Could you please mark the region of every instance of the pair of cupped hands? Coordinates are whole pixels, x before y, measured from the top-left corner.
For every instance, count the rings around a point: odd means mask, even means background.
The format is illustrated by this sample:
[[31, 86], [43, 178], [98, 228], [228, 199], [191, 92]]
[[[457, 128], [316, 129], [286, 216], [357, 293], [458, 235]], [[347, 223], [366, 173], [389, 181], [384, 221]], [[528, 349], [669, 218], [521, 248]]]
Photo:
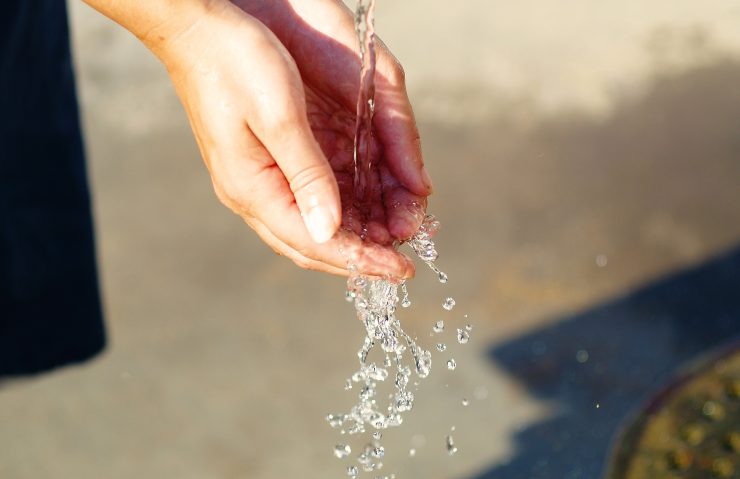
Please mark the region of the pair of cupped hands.
[[154, 0], [150, 2], [130, 1], [129, 7], [111, 6], [112, 0], [86, 0], [136, 34], [164, 63], [185, 109], [217, 195], [224, 204], [243, 218], [272, 249], [304, 268], [347, 275], [347, 251], [351, 251], [352, 261], [363, 274], [400, 278], [413, 276], [414, 262], [393, 248], [393, 242], [409, 238], [420, 226], [432, 184], [423, 164], [419, 137], [400, 64], [380, 41], [377, 45], [375, 113], [373, 122], [372, 169], [369, 179], [369, 203], [366, 210], [366, 241], [340, 229], [361, 212], [353, 211], [354, 141], [361, 61], [352, 13], [339, 0]]

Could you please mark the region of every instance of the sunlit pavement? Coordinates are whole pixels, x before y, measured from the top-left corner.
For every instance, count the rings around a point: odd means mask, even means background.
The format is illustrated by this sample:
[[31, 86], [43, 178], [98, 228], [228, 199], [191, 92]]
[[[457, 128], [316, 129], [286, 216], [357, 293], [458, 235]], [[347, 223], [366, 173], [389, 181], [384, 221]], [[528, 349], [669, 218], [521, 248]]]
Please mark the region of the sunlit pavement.
[[[405, 427], [385, 433], [386, 473], [402, 478], [589, 479], [598, 477], [611, 440], [623, 419], [683, 362], [740, 333], [739, 268], [740, 220], [740, 88], [740, 9], [734, 1], [615, 2], [597, 7], [585, 0], [562, 2], [440, 2], [379, 2], [378, 31], [404, 63], [436, 191], [430, 208], [442, 221], [439, 262], [451, 279], [443, 287], [423, 268], [409, 287], [413, 306], [401, 318], [430, 348], [439, 339], [429, 337], [434, 320], [445, 319], [449, 330], [472, 322], [472, 342], [435, 355], [435, 371], [422, 385]], [[226, 478], [344, 477], [345, 464], [330, 453], [339, 438], [323, 418], [352, 404], [351, 394], [342, 389], [364, 334], [343, 297], [343, 280], [302, 271], [270, 252], [240, 220], [218, 204], [181, 110], [161, 66], [129, 35], [79, 3], [72, 4], [80, 91], [95, 200], [99, 251], [111, 343], [104, 356], [86, 366], [3, 385], [0, 394], [0, 477], [13, 479]], [[452, 426], [459, 453], [449, 458], [443, 443]], [[453, 312], [441, 309], [447, 295], [458, 300]], [[441, 366], [449, 356], [458, 360], [454, 373]]]

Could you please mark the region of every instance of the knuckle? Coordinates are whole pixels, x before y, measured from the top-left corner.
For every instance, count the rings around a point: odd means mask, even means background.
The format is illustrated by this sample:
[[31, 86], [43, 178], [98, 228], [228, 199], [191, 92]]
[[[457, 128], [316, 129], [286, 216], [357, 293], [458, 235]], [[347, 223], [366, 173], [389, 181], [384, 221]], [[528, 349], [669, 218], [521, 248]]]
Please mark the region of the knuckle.
[[218, 185], [214, 184], [214, 190], [219, 201], [235, 213], [246, 218], [251, 218], [255, 216], [253, 203], [250, 192], [243, 188], [238, 187], [235, 185]]
[[310, 258], [316, 253], [311, 245], [300, 244], [293, 246], [297, 252], [297, 256], [301, 256], [307, 261], [312, 261]]
[[404, 68], [398, 61], [394, 61], [392, 67], [390, 71], [390, 77], [391, 82], [395, 85], [404, 86], [406, 83], [406, 73]]
[[274, 109], [272, 114], [267, 115], [263, 118], [263, 122], [265, 129], [269, 130], [272, 134], [284, 137], [288, 135], [293, 134], [300, 125], [302, 120], [301, 115], [295, 108], [286, 105], [283, 107]]
[[322, 164], [314, 163], [303, 167], [292, 173], [291, 177], [288, 179], [291, 191], [297, 196], [307, 190], [309, 186], [313, 185], [321, 181], [326, 177], [327, 173], [328, 164]]

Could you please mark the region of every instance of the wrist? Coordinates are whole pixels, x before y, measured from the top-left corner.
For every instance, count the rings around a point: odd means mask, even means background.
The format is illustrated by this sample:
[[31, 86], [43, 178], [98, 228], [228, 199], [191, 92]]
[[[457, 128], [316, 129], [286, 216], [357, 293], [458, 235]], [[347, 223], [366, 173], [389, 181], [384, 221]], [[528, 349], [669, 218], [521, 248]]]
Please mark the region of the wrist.
[[145, 29], [139, 28], [135, 31], [130, 29], [141, 42], [169, 69], [181, 62], [183, 58], [192, 57], [200, 42], [191, 40], [198, 36], [198, 32], [203, 30], [203, 26], [213, 22], [220, 12], [229, 6], [228, 0], [199, 0], [183, 2], [171, 2], [167, 0], [154, 18], [147, 25]]
[[148, 0], [143, 2], [139, 0], [84, 0], [89, 5], [125, 28], [135, 36], [163, 62], [167, 65], [177, 49], [175, 46], [179, 39], [230, 5], [229, 0]]

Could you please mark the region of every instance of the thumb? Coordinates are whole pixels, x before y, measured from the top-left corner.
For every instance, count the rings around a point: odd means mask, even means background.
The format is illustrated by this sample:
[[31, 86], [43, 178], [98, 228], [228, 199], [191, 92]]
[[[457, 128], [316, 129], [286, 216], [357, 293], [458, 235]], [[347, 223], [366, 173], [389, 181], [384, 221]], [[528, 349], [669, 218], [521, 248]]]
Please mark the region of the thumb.
[[266, 28], [264, 34], [271, 39], [274, 48], [263, 51], [264, 62], [260, 67], [260, 73], [251, 79], [259, 94], [255, 96], [252, 106], [253, 110], [247, 117], [248, 126], [253, 131], [270, 154], [287, 180], [310, 236], [318, 243], [325, 243], [335, 234], [341, 222], [341, 211], [339, 191], [335, 176], [327, 160], [313, 135], [307, 116], [305, 93], [299, 72], [288, 52]]
[[339, 191], [334, 173], [314, 137], [306, 117], [299, 113], [290, 119], [282, 121], [280, 125], [262, 129], [256, 132], [262, 143], [270, 153], [285, 177], [293, 194], [305, 225], [312, 239], [318, 243], [324, 243], [333, 237], [341, 223], [341, 209]]
[[284, 160], [276, 160], [286, 178], [293, 193], [305, 225], [313, 240], [318, 243], [324, 243], [333, 237], [341, 223], [341, 209], [339, 191], [335, 176], [328, 162], [313, 138], [310, 129], [306, 133], [312, 137], [306, 143], [295, 156]]

